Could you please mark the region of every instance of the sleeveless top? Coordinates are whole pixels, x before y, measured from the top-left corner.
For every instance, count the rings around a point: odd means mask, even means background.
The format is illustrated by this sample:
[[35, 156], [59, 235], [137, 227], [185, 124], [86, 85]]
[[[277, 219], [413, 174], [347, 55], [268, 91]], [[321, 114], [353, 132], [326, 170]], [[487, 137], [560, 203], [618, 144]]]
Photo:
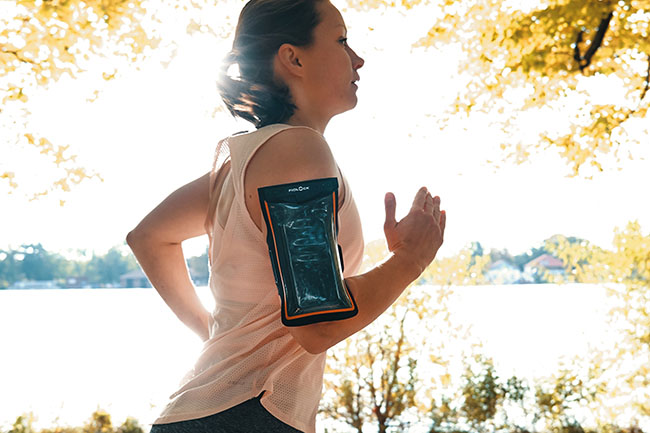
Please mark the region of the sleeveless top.
[[[271, 414], [288, 425], [307, 433], [315, 433], [315, 421], [321, 395], [326, 352], [314, 355], [307, 352], [281, 323], [279, 295], [275, 283], [266, 240], [251, 218], [245, 203], [244, 177], [248, 163], [258, 148], [274, 135], [286, 129], [296, 127], [289, 125], [273, 124], [249, 133], [231, 136], [221, 142], [217, 149], [212, 177], [216, 176], [217, 161], [223, 154], [224, 149], [229, 149], [230, 164], [221, 164], [223, 181], [212, 225], [210, 253], [211, 260], [209, 285], [216, 302], [212, 313], [210, 334], [194, 366], [181, 381], [181, 385], [154, 424], [161, 424], [204, 417], [220, 412], [257, 396], [264, 391], [261, 403]], [[341, 173], [345, 187], [344, 201], [339, 210], [339, 242], [343, 254], [345, 278], [355, 275], [361, 265], [364, 245], [359, 215], [346, 179]], [[277, 170], [283, 167], [270, 167]]]

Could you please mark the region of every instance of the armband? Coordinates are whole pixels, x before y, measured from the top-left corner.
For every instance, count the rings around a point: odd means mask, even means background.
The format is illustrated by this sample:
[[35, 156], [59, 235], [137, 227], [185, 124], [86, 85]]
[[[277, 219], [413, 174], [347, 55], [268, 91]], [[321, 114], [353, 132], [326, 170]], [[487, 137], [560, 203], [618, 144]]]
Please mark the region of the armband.
[[260, 203], [267, 230], [267, 242], [276, 285], [281, 299], [281, 311], [282, 323], [286, 326], [298, 326], [325, 321], [340, 320], [356, 316], [358, 308], [344, 281], [342, 251], [337, 242], [338, 228], [338, 178], [319, 179], [265, 187], [258, 189]]

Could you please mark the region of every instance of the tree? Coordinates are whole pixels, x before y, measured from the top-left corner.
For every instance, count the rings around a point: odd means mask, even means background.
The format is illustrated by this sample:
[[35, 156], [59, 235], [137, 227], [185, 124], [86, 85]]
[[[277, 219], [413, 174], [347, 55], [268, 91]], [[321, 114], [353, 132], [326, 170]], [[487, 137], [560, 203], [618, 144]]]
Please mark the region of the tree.
[[[645, 120], [650, 103], [650, 41], [649, 37], [650, 0], [605, 0], [585, 2], [580, 0], [544, 0], [532, 3], [520, 3], [503, 0], [444, 0], [440, 2], [428, 0], [356, 0], [349, 3], [358, 8], [374, 8], [397, 7], [405, 10], [417, 8], [417, 13], [430, 15], [432, 19], [430, 30], [413, 44], [416, 49], [438, 49], [454, 47], [459, 57], [458, 78], [464, 80], [455, 102], [441, 121], [441, 127], [446, 127], [451, 119], [463, 114], [486, 120], [505, 133], [501, 149], [506, 160], [524, 162], [540, 151], [556, 150], [570, 166], [573, 174], [593, 175], [605, 168], [611, 156], [616, 163], [641, 151], [649, 130]], [[540, 117], [549, 117], [549, 122], [539, 122]]]
[[[504, 0], [446, 0], [439, 2], [428, 0], [348, 0], [346, 4], [357, 9], [383, 8], [405, 9], [426, 8], [424, 12], [432, 17], [431, 29], [412, 45], [417, 49], [455, 47], [460, 59], [458, 79], [465, 80], [449, 114], [489, 114], [489, 121], [507, 133], [501, 146], [505, 157], [522, 162], [541, 150], [554, 149], [571, 165], [573, 172], [588, 175], [603, 169], [611, 155], [617, 160], [634, 155], [635, 146], [648, 134], [646, 118], [650, 99], [650, 39], [648, 35], [650, 0], [604, 0], [585, 3], [579, 0], [545, 0], [529, 8]], [[10, 190], [15, 190], [24, 174], [16, 168], [16, 157], [31, 160], [45, 158], [58, 169], [58, 177], [41, 190], [32, 191], [33, 198], [50, 191], [68, 191], [74, 185], [100, 175], [76, 160], [68, 144], [54, 143], [32, 128], [29, 121], [31, 94], [64, 76], [78, 77], [95, 65], [102, 64], [101, 76], [105, 81], [115, 78], [129, 65], [137, 65], [145, 58], [162, 53], [166, 63], [174, 54], [173, 41], [166, 40], [160, 31], [161, 18], [167, 10], [184, 11], [188, 32], [209, 32], [221, 38], [229, 36], [233, 23], [211, 23], [203, 17], [212, 3], [194, 0], [144, 2], [140, 0], [16, 0], [4, 3], [0, 23], [0, 94], [3, 104], [0, 114], [0, 129], [7, 135], [0, 139], [14, 149], [0, 163], [0, 178]], [[549, 124], [524, 122], [525, 116], [537, 118], [550, 113], [555, 116]], [[609, 96], [598, 90], [610, 85]], [[449, 125], [450, 117], [442, 119], [442, 127]]]
[[[325, 385], [329, 397], [323, 409], [331, 418], [343, 420], [361, 433], [365, 424], [375, 422], [378, 432], [384, 433], [391, 427], [409, 423], [401, 417], [414, 403], [417, 378], [415, 371], [417, 361], [415, 357], [416, 348], [413, 344], [412, 321], [410, 326], [406, 322], [407, 318], [416, 314], [406, 306], [404, 295], [378, 319], [363, 330], [336, 346], [327, 362]], [[366, 246], [364, 262], [361, 273], [379, 263], [387, 253], [384, 241], [374, 241]]]
[[87, 275], [90, 282], [97, 284], [118, 284], [120, 280], [120, 276], [132, 270], [137, 269], [137, 264], [132, 254], [124, 252], [122, 247], [113, 247], [103, 256], [98, 256], [94, 255], [87, 266], [88, 273]]
[[535, 416], [535, 422], [543, 420], [548, 430], [558, 432], [584, 431], [574, 416], [575, 409], [586, 407], [589, 402], [594, 399], [595, 393], [574, 371], [562, 370], [547, 382], [538, 384], [535, 388], [535, 395], [538, 411]]
[[498, 383], [498, 377], [491, 361], [478, 356], [476, 360], [478, 365], [479, 371], [475, 373], [468, 365], [464, 377], [465, 383], [462, 389], [463, 403], [459, 410], [460, 414], [466, 418], [471, 426], [473, 431], [477, 431], [481, 432], [486, 430], [485, 424], [494, 418], [499, 407], [505, 398], [506, 394], [506, 389]]
[[[461, 70], [466, 71], [467, 84], [458, 96], [453, 112], [482, 112], [497, 117], [496, 121], [512, 138], [522, 126], [517, 122], [521, 112], [543, 114], [553, 109], [569, 120], [565, 125], [545, 125], [537, 131], [539, 137], [536, 142], [528, 143], [522, 141], [503, 144], [503, 149], [517, 161], [528, 159], [532, 152], [552, 148], [558, 149], [577, 175], [586, 165], [602, 171], [604, 154], [612, 153], [619, 161], [641, 137], [628, 132], [635, 120], [645, 119], [650, 101], [648, 94], [650, 75], [650, 41], [647, 37], [650, 5], [647, 0], [599, 1], [544, 1], [529, 10], [513, 8], [513, 4], [502, 0], [480, 1], [444, 1], [441, 17], [416, 45], [430, 48], [441, 43], [456, 44], [462, 51]], [[611, 83], [614, 94], [608, 97], [600, 90], [607, 83]]]
[[33, 424], [35, 419], [34, 414], [30, 413], [24, 415], [18, 416], [11, 429], [8, 433], [34, 433], [35, 431]]
[[114, 429], [112, 423], [110, 414], [102, 410], [98, 410], [92, 413], [91, 418], [82, 429], [83, 433], [113, 433]]
[[[473, 256], [471, 249], [464, 249], [458, 254], [449, 258], [436, 259], [415, 283], [411, 285], [386, 312], [363, 330], [336, 346], [328, 359], [325, 378], [325, 394], [323, 410], [329, 417], [344, 421], [359, 432], [367, 425], [374, 424], [378, 432], [403, 429], [418, 419], [420, 414], [428, 412], [435, 394], [451, 384], [447, 368], [450, 361], [447, 357], [449, 350], [444, 346], [451, 341], [459, 341], [465, 338], [466, 328], [451, 325], [447, 304], [455, 284], [471, 284], [484, 281], [483, 270], [489, 260], [488, 256]], [[383, 261], [388, 253], [383, 239], [367, 244], [361, 273]]]
[[[54, 143], [34, 129], [30, 122], [30, 95], [67, 76], [75, 79], [88, 74], [90, 70], [99, 71], [97, 79], [109, 81], [119, 76], [125, 69], [133, 65], [137, 66], [157, 49], [165, 61], [174, 55], [172, 42], [162, 43], [159, 25], [168, 8], [179, 13], [199, 6], [191, 0], [146, 2], [142, 0], [16, 0], [12, 2], [3, 2], [0, 17], [0, 98], [2, 105], [0, 112], [0, 130], [5, 133], [0, 139], [10, 152], [3, 151], [3, 159], [0, 163], [0, 179], [4, 181], [10, 193], [18, 187], [21, 177], [29, 174], [16, 171], [21, 158], [33, 161], [44, 158], [57, 168], [58, 176], [51, 184], [44, 184], [42, 190], [30, 191], [33, 198], [55, 191], [69, 191], [71, 187], [85, 180], [102, 176], [77, 161], [68, 144]], [[88, 101], [94, 100], [100, 93], [96, 88]], [[198, 26], [188, 27], [188, 32], [197, 31]]]
[[620, 424], [632, 423], [630, 419], [621, 419], [625, 411], [642, 416], [650, 416], [650, 319], [650, 235], [643, 235], [639, 222], [631, 222], [623, 229], [615, 229], [613, 249], [604, 249], [584, 241], [578, 243], [557, 237], [553, 243], [547, 244], [547, 249], [564, 261], [570, 281], [603, 284], [607, 287], [612, 306], [608, 316], [608, 323], [615, 336], [613, 347], [596, 347], [581, 359], [574, 361], [589, 373], [585, 376], [591, 380], [598, 391], [594, 399], [593, 409], [601, 419]]

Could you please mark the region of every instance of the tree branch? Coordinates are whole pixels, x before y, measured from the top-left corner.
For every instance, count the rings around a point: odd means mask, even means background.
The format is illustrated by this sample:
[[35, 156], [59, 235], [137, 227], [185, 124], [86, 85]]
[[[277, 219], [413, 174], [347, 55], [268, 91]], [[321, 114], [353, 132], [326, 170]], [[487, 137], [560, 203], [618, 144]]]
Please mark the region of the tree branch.
[[583, 30], [579, 30], [575, 43], [574, 50], [574, 59], [579, 66], [580, 66], [582, 60], [582, 56], [580, 52], [580, 43], [582, 43], [583, 39]]
[[0, 51], [2, 53], [11, 54], [15, 56], [18, 60], [25, 63], [29, 63], [34, 65], [38, 65], [38, 63], [34, 61], [21, 56], [18, 51], [19, 50], [7, 50], [3, 48]]
[[405, 336], [404, 329], [404, 323], [408, 309], [404, 314], [400, 322], [400, 334], [394, 354], [390, 381], [386, 387], [385, 402], [386, 400], [386, 414], [388, 417], [392, 417], [396, 414], [391, 410], [393, 405], [393, 397], [402, 397], [393, 395], [395, 386], [397, 382], [397, 372], [399, 368], [399, 362], [401, 358], [401, 351]]
[[580, 52], [579, 44], [583, 41], [583, 31], [580, 30], [577, 37], [574, 49], [574, 58], [578, 63], [581, 72], [584, 73], [584, 71], [590, 64], [595, 53], [602, 44], [605, 34], [609, 26], [609, 24], [613, 16], [613, 12], [609, 12], [607, 16], [601, 20], [598, 29], [587, 50], [583, 56]]
[[645, 85], [640, 97], [639, 104], [640, 105], [645, 97], [650, 87], [650, 53], [647, 57], [648, 63], [647, 71], [645, 81]]

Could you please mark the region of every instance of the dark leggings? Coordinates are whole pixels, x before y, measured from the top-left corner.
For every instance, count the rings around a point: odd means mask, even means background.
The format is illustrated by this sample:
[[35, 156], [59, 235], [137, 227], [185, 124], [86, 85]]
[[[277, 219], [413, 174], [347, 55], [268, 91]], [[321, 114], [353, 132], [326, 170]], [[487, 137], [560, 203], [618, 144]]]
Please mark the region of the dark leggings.
[[150, 433], [254, 433], [258, 432], [271, 433], [301, 433], [300, 431], [282, 422], [269, 413], [260, 403], [261, 395], [224, 411], [216, 414], [201, 418], [164, 424], [153, 424]]

